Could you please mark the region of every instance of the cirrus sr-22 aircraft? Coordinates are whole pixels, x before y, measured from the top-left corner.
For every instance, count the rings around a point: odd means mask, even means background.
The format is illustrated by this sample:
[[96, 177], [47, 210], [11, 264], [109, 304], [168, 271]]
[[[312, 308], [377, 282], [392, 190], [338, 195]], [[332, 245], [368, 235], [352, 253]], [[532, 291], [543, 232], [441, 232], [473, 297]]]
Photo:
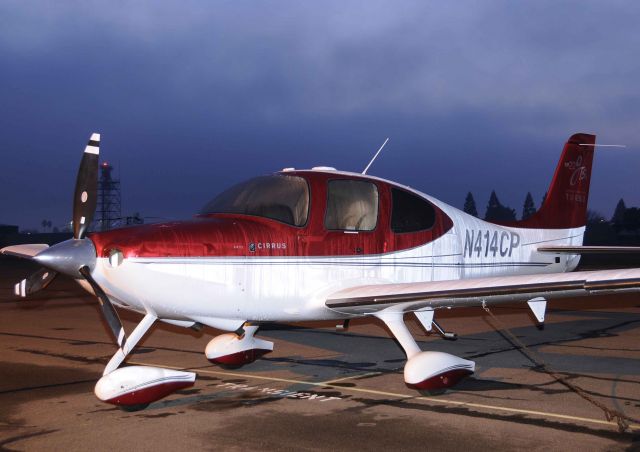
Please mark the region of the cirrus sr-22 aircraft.
[[[98, 298], [104, 316], [119, 346], [94, 389], [98, 399], [127, 408], [141, 407], [194, 383], [195, 373], [148, 366], [119, 367], [156, 320], [185, 327], [208, 326], [228, 332], [210, 340], [204, 353], [211, 362], [234, 367], [249, 363], [273, 349], [273, 343], [254, 336], [262, 322], [342, 321], [371, 315], [385, 324], [401, 345], [407, 357], [403, 378], [408, 386], [424, 390], [440, 390], [451, 386], [475, 370], [475, 363], [447, 353], [421, 350], [405, 325], [404, 316], [412, 313], [428, 332], [434, 327], [447, 337], [434, 318], [439, 309], [520, 302], [529, 304], [538, 322], [543, 322], [547, 299], [638, 291], [640, 287], [640, 269], [573, 272], [582, 253], [596, 250], [582, 246], [595, 141], [595, 135], [575, 134], [567, 140], [543, 205], [530, 219], [498, 225], [478, 219], [412, 188], [379, 178], [322, 167], [305, 170], [287, 169], [238, 184], [211, 200], [194, 219], [88, 233], [97, 203], [100, 134], [93, 134], [85, 149], [77, 177], [73, 205], [73, 239], [54, 245], [37, 244], [9, 246], [1, 250], [4, 254], [32, 259], [43, 268], [16, 285], [16, 294], [24, 297], [47, 286], [58, 272], [69, 276]], [[114, 306], [145, 315], [130, 335], [126, 335]]]

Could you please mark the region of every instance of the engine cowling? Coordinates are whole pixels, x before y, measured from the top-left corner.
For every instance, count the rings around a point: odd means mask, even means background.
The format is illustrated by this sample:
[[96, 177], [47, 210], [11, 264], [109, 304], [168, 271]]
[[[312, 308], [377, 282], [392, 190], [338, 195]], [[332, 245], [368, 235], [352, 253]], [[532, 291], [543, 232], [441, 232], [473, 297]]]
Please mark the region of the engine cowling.
[[474, 373], [475, 369], [475, 362], [464, 359], [447, 353], [434, 351], [426, 351], [418, 353], [410, 358], [407, 362], [404, 369], [404, 378], [407, 385], [416, 389], [431, 391], [446, 389], [456, 384], [463, 378]]
[[192, 372], [186, 372], [169, 369], [147, 366], [128, 366], [116, 370], [102, 377], [97, 383], [94, 390], [95, 395], [102, 401], [116, 405], [125, 406], [143, 406], [160, 399], [180, 389], [192, 386], [195, 382], [196, 374]]
[[230, 367], [238, 367], [253, 362], [259, 358], [273, 350], [273, 342], [268, 341], [257, 338], [254, 335], [258, 327], [256, 326], [246, 326], [244, 336], [239, 336], [233, 333], [229, 333], [220, 335], [211, 340], [206, 346], [205, 353], [207, 359], [213, 363], [219, 364]]

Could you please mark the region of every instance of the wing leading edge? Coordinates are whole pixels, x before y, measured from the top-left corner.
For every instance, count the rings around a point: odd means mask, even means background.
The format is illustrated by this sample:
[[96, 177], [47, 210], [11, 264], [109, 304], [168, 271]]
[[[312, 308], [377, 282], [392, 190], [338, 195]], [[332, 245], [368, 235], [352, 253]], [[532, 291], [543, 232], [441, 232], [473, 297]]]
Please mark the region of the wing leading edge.
[[371, 285], [358, 286], [341, 290], [330, 295], [325, 302], [327, 307], [340, 313], [362, 315], [372, 314], [391, 307], [404, 312], [411, 312], [426, 308], [454, 307], [529, 301], [538, 297], [549, 299], [578, 296], [600, 295], [627, 292], [640, 292], [640, 268], [632, 269], [592, 271], [581, 272], [510, 276], [427, 282]]
[[31, 258], [47, 248], [49, 248], [49, 244], [23, 244], [21, 245], [16, 245], [10, 246], [0, 249], [0, 254], [9, 255], [22, 258]]
[[640, 247], [628, 246], [545, 246], [537, 248], [537, 252], [552, 253], [579, 254], [640, 254]]

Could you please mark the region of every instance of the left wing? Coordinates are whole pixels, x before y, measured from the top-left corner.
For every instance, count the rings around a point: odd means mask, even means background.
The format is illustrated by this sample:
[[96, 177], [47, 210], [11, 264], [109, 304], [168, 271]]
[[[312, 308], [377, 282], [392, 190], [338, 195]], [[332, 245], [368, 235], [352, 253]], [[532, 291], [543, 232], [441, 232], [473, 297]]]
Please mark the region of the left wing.
[[0, 249], [0, 254], [8, 255], [23, 258], [30, 258], [34, 256], [44, 250], [50, 247], [48, 244], [24, 244], [20, 245], [16, 245], [10, 246]]
[[479, 278], [426, 282], [370, 285], [363, 285], [341, 290], [328, 296], [326, 303], [327, 307], [340, 313], [362, 315], [372, 314], [393, 306], [395, 311], [410, 312], [428, 308], [453, 307], [528, 301], [540, 297], [547, 299], [640, 291], [640, 268], [609, 270]]
[[550, 253], [579, 254], [640, 254], [640, 247], [630, 246], [542, 246], [537, 248], [537, 252]]

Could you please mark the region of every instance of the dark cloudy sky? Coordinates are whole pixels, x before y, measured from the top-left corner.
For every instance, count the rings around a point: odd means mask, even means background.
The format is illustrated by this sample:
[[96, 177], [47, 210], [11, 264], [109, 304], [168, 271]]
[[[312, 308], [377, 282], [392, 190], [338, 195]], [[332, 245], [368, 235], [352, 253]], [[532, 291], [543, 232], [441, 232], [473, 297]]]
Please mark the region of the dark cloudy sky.
[[491, 190], [520, 213], [526, 192], [532, 191], [537, 204], [547, 187], [564, 141], [575, 131], [597, 133], [599, 143], [626, 144], [628, 149], [602, 148], [596, 154], [590, 206], [609, 217], [620, 196], [630, 205], [639, 205], [640, 130], [640, 3], [635, 1], [343, 1], [46, 1], [2, 0], [0, 10], [0, 222], [35, 228], [45, 218], [60, 226], [70, 218], [73, 185], [83, 146], [93, 130], [102, 133], [102, 156], [120, 169], [123, 213], [176, 218], [190, 216], [212, 196], [233, 182], [286, 167], [330, 166], [360, 172], [387, 135], [392, 140], [369, 173], [408, 184], [457, 206], [462, 206], [466, 192], [472, 190], [482, 214]]

